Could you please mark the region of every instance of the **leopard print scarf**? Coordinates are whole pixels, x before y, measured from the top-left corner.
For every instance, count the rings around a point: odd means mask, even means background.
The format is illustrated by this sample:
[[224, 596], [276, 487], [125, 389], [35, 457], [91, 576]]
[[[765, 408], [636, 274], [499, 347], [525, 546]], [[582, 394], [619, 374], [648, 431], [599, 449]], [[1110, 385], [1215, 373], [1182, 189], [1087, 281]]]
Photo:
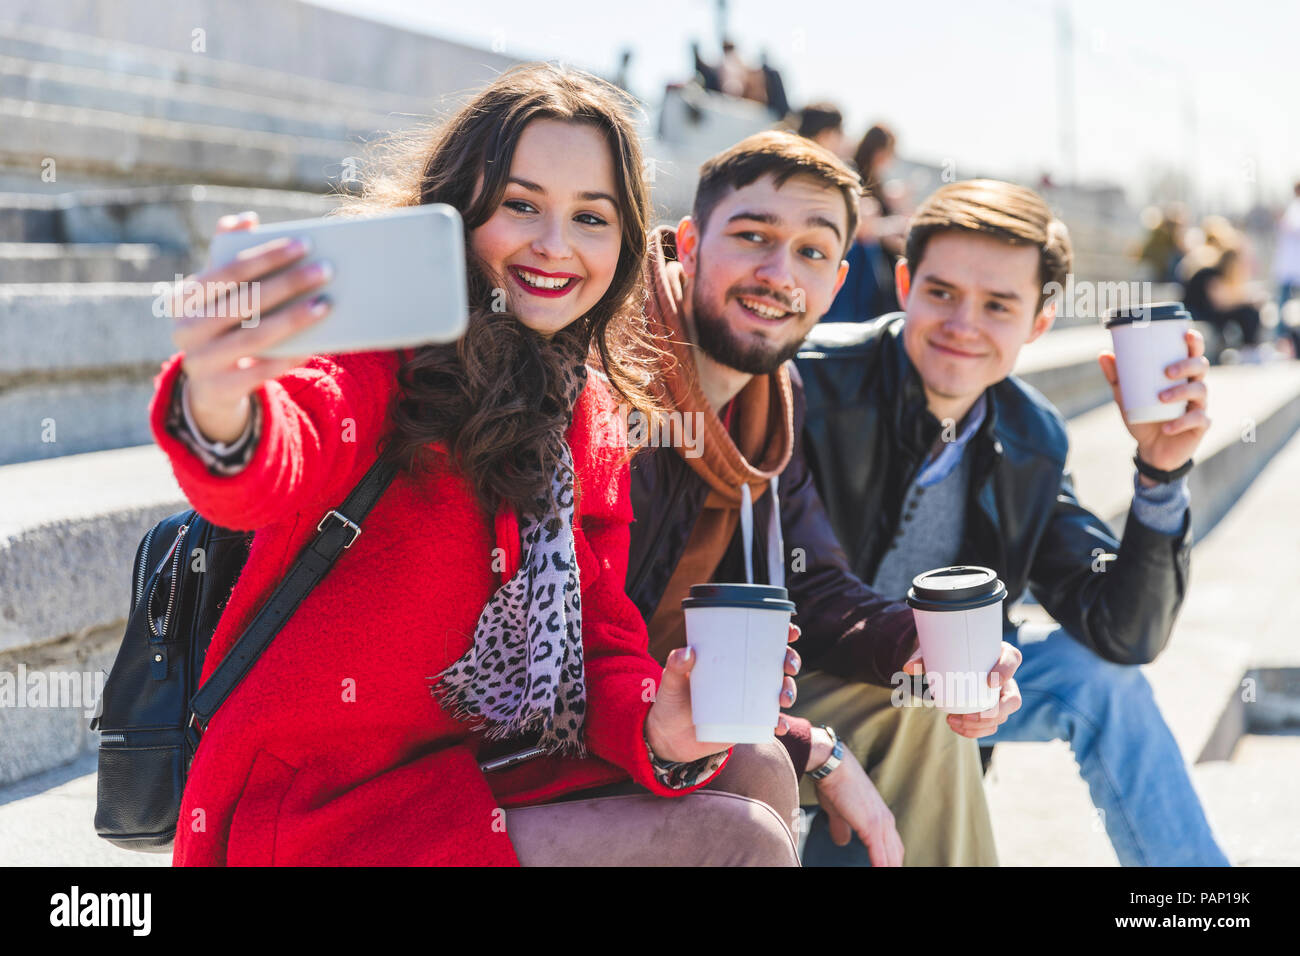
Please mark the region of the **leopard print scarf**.
[[[495, 592], [478, 619], [472, 648], [435, 679], [432, 694], [454, 718], [480, 724], [488, 739], [509, 738], [540, 731], [540, 744], [548, 753], [581, 756], [585, 753], [582, 732], [585, 709], [585, 693], [579, 575], [573, 533], [574, 499], [572, 455], [566, 441], [562, 448], [561, 465], [552, 479], [553, 504], [542, 496], [529, 512], [519, 515], [524, 554], [518, 572]], [[566, 377], [566, 399], [571, 410], [586, 381], [586, 367], [579, 362]]]

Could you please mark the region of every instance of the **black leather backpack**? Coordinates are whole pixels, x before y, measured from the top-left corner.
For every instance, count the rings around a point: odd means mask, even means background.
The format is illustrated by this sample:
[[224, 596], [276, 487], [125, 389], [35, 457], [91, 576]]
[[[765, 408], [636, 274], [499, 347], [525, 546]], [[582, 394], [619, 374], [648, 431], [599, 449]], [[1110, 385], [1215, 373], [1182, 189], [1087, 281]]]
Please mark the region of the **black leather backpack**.
[[338, 508], [325, 513], [317, 532], [248, 627], [202, 687], [198, 687], [206, 652], [226, 603], [246, 561], [254, 533], [217, 527], [191, 510], [175, 513], [154, 526], [140, 542], [133, 564], [131, 604], [123, 640], [101, 696], [101, 712], [91, 720], [91, 729], [100, 731], [95, 832], [121, 848], [154, 852], [171, 850], [186, 778], [206, 724], [310, 591], [361, 532], [360, 524], [396, 474], [396, 465], [378, 460]]

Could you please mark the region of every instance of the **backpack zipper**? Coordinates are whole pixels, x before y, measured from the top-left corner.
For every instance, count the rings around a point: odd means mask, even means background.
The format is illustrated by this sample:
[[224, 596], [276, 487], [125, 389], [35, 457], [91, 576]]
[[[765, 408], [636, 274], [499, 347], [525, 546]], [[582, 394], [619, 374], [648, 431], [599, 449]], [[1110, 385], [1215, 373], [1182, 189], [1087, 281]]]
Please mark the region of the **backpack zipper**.
[[146, 574], [149, 564], [148, 559], [149, 547], [157, 526], [151, 526], [145, 537], [142, 548], [140, 560], [137, 570], [137, 577], [133, 607], [138, 606], [144, 592]]
[[125, 743], [126, 739], [124, 734], [101, 734], [100, 743]]
[[171, 550], [172, 564], [172, 569], [168, 602], [164, 615], [161, 634], [155, 627], [151, 611], [147, 616], [151, 631], [155, 637], [161, 638], [165, 636], [172, 612], [174, 608], [178, 582], [178, 569], [181, 552], [180, 544], [190, 525], [181, 525]]

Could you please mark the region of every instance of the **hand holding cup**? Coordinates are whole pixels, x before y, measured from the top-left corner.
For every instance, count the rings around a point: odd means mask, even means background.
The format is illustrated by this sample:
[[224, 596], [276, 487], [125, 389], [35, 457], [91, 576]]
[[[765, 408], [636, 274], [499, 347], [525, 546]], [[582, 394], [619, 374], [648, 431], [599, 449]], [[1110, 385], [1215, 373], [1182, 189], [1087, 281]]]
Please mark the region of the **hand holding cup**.
[[[654, 703], [646, 718], [646, 735], [652, 749], [663, 760], [678, 762], [696, 760], [730, 748], [737, 742], [697, 742], [691, 703], [690, 676], [698, 657], [689, 646], [675, 650], [668, 656], [662, 681]], [[801, 666], [801, 660], [794, 648], [787, 648], [783, 668], [779, 708], [792, 706], [796, 696], [794, 678]], [[785, 717], [781, 716], [773, 733], [779, 737], [788, 731]], [[799, 637], [799, 628], [792, 624], [789, 628], [789, 642], [793, 643]]]
[[1100, 353], [1098, 361], [1129, 432], [1137, 442], [1140, 459], [1153, 467], [1168, 472], [1176, 469], [1193, 456], [1211, 422], [1206, 412], [1208, 396], [1205, 379], [1209, 366], [1201, 333], [1190, 327], [1190, 317], [1179, 303], [1161, 303], [1108, 313], [1107, 326], [1112, 333], [1115, 349]]

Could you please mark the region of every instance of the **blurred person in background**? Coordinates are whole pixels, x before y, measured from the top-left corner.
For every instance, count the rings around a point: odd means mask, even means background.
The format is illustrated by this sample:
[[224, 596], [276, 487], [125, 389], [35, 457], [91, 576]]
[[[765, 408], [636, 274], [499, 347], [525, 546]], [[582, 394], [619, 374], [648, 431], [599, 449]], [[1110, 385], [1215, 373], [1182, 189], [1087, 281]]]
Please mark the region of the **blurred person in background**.
[[782, 121], [790, 114], [791, 110], [781, 73], [771, 65], [767, 51], [763, 51], [761, 55], [760, 71], [763, 77], [766, 104], [776, 120]]
[[715, 67], [702, 58], [698, 41], [691, 42], [695, 73], [706, 90], [752, 101], [767, 106], [772, 103], [778, 119], [783, 118], [788, 111], [783, 82], [776, 70], [769, 67], [765, 54], [761, 68], [751, 68], [740, 55], [733, 41], [725, 38], [722, 42], [723, 56]]
[[721, 91], [726, 94], [737, 97], [746, 96], [751, 71], [740, 55], [734, 43], [728, 39], [724, 39], [722, 43], [723, 56], [717, 67], [718, 79]]
[[1274, 263], [1274, 272], [1280, 288], [1279, 306], [1284, 308], [1293, 297], [1300, 295], [1300, 180], [1294, 184], [1294, 195], [1279, 219], [1277, 233], [1277, 242]]
[[1215, 341], [1209, 350], [1216, 361], [1261, 360], [1266, 352], [1261, 348], [1263, 328], [1260, 312], [1261, 301], [1258, 291], [1251, 287], [1245, 237], [1222, 216], [1208, 216], [1202, 223], [1203, 241], [1188, 251], [1178, 269], [1184, 288], [1184, 302], [1193, 317], [1211, 327]]
[[845, 138], [842, 112], [833, 104], [826, 101], [806, 105], [801, 112], [797, 131], [799, 135], [816, 143], [840, 158], [845, 158]]
[[906, 217], [899, 214], [885, 188], [883, 175], [895, 157], [896, 137], [887, 127], [877, 124], [870, 128], [860, 142], [853, 159], [863, 182], [864, 193], [860, 206], [860, 219], [854, 242], [845, 256], [850, 265], [848, 277], [823, 321], [863, 321], [898, 309], [893, 273], [906, 227]]
[[712, 92], [722, 92], [721, 88], [718, 68], [705, 61], [701, 54], [699, 41], [692, 41], [691, 47], [695, 73], [698, 77], [705, 90]]
[[1147, 266], [1151, 282], [1176, 282], [1178, 266], [1186, 250], [1185, 244], [1186, 214], [1181, 204], [1172, 203], [1163, 210], [1151, 205], [1142, 211], [1141, 220], [1148, 233], [1136, 254], [1138, 261]]

